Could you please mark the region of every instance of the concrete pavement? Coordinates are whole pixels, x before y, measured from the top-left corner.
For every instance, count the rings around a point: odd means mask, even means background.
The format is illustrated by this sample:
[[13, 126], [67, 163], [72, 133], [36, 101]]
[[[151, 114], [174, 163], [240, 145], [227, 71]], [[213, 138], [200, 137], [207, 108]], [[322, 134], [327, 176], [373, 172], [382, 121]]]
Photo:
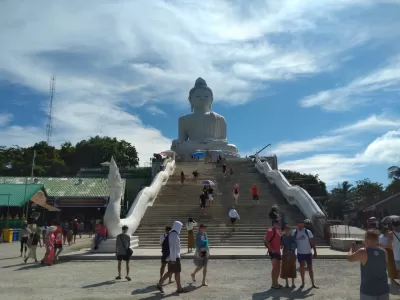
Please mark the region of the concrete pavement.
[[[282, 300], [297, 299], [324, 300], [354, 300], [359, 299], [359, 264], [340, 260], [317, 260], [314, 265], [316, 280], [319, 289], [310, 289], [310, 282], [307, 275], [306, 280], [306, 285], [303, 290], [297, 289], [270, 290], [271, 283], [270, 279], [271, 265], [268, 261], [252, 260], [222, 260], [210, 259], [207, 277], [208, 287], [201, 287], [201, 273], [197, 277], [197, 282], [192, 282], [190, 275], [194, 270], [194, 266], [191, 260], [182, 260], [182, 284], [189, 292], [185, 294], [177, 295], [175, 284], [169, 284], [164, 287], [166, 295], [161, 295], [155, 288], [155, 284], [158, 279], [160, 260], [136, 261], [131, 262], [131, 282], [114, 280], [116, 273], [116, 261], [61, 262], [51, 267], [34, 264], [23, 264], [20, 259], [8, 259], [0, 259], [0, 299], [19, 300], [23, 299], [36, 300], [111, 300], [162, 299], [172, 297], [172, 299], [189, 300], [199, 299], [204, 300], [258, 300], [267, 299]], [[399, 299], [400, 297], [394, 290], [391, 299]], [[297, 278], [295, 282], [298, 287], [301, 281]], [[121, 274], [125, 277], [125, 271]]]
[[[233, 247], [227, 248], [220, 247], [216, 248], [211, 248], [210, 252], [212, 259], [266, 259], [266, 251], [265, 247], [256, 247], [252, 248], [246, 247]], [[64, 261], [83, 260], [111, 260], [115, 259], [115, 254], [111, 253], [102, 253], [90, 252], [88, 248], [74, 252], [66, 253], [59, 259]], [[161, 255], [161, 249], [151, 248], [139, 248], [134, 249], [133, 260], [145, 260], [160, 259]], [[325, 246], [317, 249], [318, 254], [317, 259], [345, 259], [347, 256], [347, 252], [334, 251]], [[194, 254], [192, 253], [182, 253], [182, 259], [192, 259]]]

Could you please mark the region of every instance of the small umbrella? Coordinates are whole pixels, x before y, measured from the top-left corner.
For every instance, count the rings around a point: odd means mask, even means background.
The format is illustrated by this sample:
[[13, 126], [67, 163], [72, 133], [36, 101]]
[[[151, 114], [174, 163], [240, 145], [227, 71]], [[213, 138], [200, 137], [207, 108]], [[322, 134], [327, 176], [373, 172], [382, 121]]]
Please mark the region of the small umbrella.
[[392, 222], [392, 221], [399, 220], [400, 220], [400, 216], [394, 215], [390, 215], [392, 216], [388, 216], [383, 219], [382, 218], [382, 223], [384, 224], [388, 224]]
[[202, 184], [207, 185], [215, 185], [215, 183], [211, 180], [204, 180], [203, 179]]
[[195, 152], [195, 154], [194, 152], [192, 156], [195, 157], [201, 157], [205, 156], [205, 153], [203, 152]]

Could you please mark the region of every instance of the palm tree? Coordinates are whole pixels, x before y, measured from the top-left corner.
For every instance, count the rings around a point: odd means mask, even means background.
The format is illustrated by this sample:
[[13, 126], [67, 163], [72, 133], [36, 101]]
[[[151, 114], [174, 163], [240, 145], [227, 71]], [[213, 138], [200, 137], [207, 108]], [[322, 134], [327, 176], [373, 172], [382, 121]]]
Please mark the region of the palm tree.
[[351, 209], [354, 203], [354, 186], [347, 181], [345, 181], [339, 184], [338, 184], [336, 188], [332, 189], [331, 194], [330, 192], [330, 197], [327, 203], [327, 210], [330, 216], [334, 217], [343, 218], [343, 211]]
[[388, 171], [387, 169], [389, 179], [400, 180], [400, 167], [396, 166], [392, 166], [388, 168]]

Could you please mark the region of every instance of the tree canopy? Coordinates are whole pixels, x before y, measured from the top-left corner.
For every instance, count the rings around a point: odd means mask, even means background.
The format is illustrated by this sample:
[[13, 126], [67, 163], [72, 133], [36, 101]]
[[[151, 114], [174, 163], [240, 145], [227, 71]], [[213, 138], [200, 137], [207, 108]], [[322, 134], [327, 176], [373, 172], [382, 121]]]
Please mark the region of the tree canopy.
[[69, 142], [63, 143], [59, 149], [50, 145], [43, 141], [29, 147], [10, 146], [12, 147], [0, 146], [0, 176], [30, 176], [31, 172], [34, 153], [36, 151], [34, 171], [34, 176], [52, 176], [56, 177], [63, 176], [74, 176], [82, 168], [99, 168], [101, 163], [108, 161], [113, 157], [121, 167], [137, 167], [139, 164], [139, 158], [135, 147], [129, 143], [123, 140], [118, 140], [115, 138], [95, 136], [87, 140], [80, 141], [75, 146]]

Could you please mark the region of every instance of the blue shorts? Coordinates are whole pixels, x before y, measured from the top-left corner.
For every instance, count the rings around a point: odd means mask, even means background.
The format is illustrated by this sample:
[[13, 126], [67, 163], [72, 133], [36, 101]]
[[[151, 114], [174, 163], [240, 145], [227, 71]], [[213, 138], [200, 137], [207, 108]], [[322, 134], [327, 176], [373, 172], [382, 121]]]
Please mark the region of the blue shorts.
[[297, 254], [297, 258], [299, 263], [303, 262], [304, 261], [308, 264], [312, 264], [312, 261], [313, 257], [312, 253], [308, 253], [310, 254]]

